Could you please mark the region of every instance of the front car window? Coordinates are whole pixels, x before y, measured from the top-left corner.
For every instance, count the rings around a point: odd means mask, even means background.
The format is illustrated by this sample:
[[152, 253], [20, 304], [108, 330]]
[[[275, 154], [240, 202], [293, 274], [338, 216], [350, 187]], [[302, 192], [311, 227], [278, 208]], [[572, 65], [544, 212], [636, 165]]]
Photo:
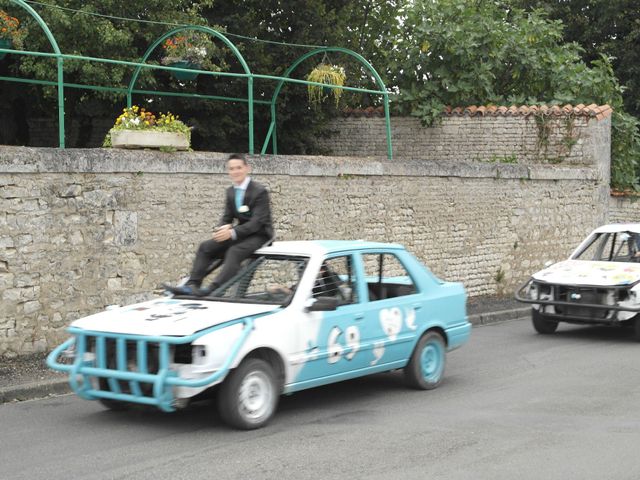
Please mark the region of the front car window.
[[578, 260], [602, 261], [625, 262], [640, 262], [640, 234], [635, 232], [604, 232], [595, 234], [587, 245], [572, 258]]
[[277, 256], [253, 256], [245, 268], [229, 282], [210, 294], [208, 298], [233, 302], [285, 305], [290, 302], [297, 288], [308, 261], [306, 257]]
[[336, 297], [341, 305], [356, 303], [358, 302], [356, 287], [355, 273], [352, 266], [351, 255], [328, 258], [322, 264], [314, 283], [312, 294], [314, 298], [323, 296]]

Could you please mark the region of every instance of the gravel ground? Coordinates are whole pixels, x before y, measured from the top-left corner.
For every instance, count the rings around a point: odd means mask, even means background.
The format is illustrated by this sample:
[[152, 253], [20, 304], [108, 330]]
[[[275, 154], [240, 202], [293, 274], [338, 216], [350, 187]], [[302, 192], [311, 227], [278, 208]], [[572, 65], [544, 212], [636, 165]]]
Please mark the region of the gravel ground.
[[[11, 359], [7, 358], [0, 358], [0, 388], [59, 378], [65, 378], [66, 374], [54, 371], [48, 368], [45, 363], [46, 353], [20, 356]], [[485, 297], [473, 297], [469, 299], [467, 305], [468, 315], [508, 310], [516, 308], [521, 308], [525, 305], [518, 302], [512, 297], [483, 296]]]
[[10, 359], [2, 358], [0, 362], [0, 388], [58, 378], [65, 378], [66, 374], [54, 371], [48, 368], [45, 363], [46, 356], [45, 352], [37, 354], [20, 356]]
[[496, 312], [513, 309], [526, 307], [526, 304], [516, 301], [512, 295], [510, 296], [488, 296], [472, 297], [468, 299], [467, 306], [467, 311], [468, 315], [472, 315], [481, 313]]

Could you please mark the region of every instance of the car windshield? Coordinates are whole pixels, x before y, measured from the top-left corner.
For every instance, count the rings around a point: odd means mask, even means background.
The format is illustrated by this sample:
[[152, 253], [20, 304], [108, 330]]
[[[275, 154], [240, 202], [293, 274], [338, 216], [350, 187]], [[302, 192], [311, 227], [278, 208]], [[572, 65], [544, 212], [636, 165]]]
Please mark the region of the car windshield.
[[592, 236], [589, 241], [583, 249], [573, 256], [573, 259], [581, 260], [623, 262], [640, 262], [640, 234], [635, 232], [624, 231], [622, 232], [608, 232], [598, 233]]
[[246, 303], [259, 303], [279, 305], [286, 305], [291, 301], [307, 264], [308, 258], [297, 256], [265, 255], [267, 256], [254, 255], [249, 260], [245, 267], [231, 280], [208, 296], [209, 299]]

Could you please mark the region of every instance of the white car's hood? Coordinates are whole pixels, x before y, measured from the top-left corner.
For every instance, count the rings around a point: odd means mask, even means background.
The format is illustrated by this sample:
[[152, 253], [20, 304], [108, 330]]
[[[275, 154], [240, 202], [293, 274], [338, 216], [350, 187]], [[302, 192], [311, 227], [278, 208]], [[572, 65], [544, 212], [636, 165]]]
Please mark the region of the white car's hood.
[[640, 264], [621, 262], [591, 261], [575, 260], [567, 260], [555, 264], [534, 274], [534, 279], [554, 284], [571, 285], [607, 286], [632, 284], [640, 280]]
[[162, 298], [142, 303], [110, 309], [103, 312], [79, 319], [73, 322], [71, 326], [94, 331], [153, 336], [187, 336], [204, 329], [230, 320], [258, 314], [278, 309], [279, 307], [271, 305], [185, 300], [179, 300], [171, 298]]

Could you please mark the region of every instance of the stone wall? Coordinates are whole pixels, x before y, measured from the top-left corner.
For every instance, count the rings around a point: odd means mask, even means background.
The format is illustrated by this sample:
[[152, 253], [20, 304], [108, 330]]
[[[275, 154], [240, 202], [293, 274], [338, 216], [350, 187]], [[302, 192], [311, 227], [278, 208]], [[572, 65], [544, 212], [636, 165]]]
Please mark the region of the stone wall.
[[622, 223], [640, 223], [640, 197], [632, 196], [616, 197], [612, 196], [609, 200], [609, 214], [608, 218], [611, 223], [617, 222]]
[[[529, 164], [596, 165], [600, 158], [609, 158], [610, 138], [610, 117], [600, 120], [587, 116], [553, 116], [535, 115], [473, 117], [464, 115], [443, 117], [440, 124], [429, 128], [423, 127], [417, 118], [392, 117], [392, 143], [395, 157], [410, 158], [424, 160], [478, 161]], [[387, 156], [385, 119], [378, 117], [348, 117], [336, 119], [329, 124], [330, 137], [318, 138], [318, 145], [330, 154], [350, 156]]]
[[[50, 349], [65, 336], [64, 329], [75, 318], [102, 310], [107, 305], [129, 303], [149, 297], [162, 282], [175, 281], [188, 272], [197, 244], [210, 235], [211, 227], [217, 222], [227, 182], [224, 153], [169, 153], [99, 149], [71, 150], [0, 147], [0, 357]], [[281, 156], [253, 158], [254, 178], [270, 187], [278, 239], [363, 239], [403, 243], [443, 279], [463, 281], [470, 295], [509, 293], [533, 271], [541, 267], [545, 261], [563, 259], [589, 230], [602, 223], [607, 216], [608, 180], [601, 175], [602, 166], [529, 165], [488, 162], [401, 159]]]

